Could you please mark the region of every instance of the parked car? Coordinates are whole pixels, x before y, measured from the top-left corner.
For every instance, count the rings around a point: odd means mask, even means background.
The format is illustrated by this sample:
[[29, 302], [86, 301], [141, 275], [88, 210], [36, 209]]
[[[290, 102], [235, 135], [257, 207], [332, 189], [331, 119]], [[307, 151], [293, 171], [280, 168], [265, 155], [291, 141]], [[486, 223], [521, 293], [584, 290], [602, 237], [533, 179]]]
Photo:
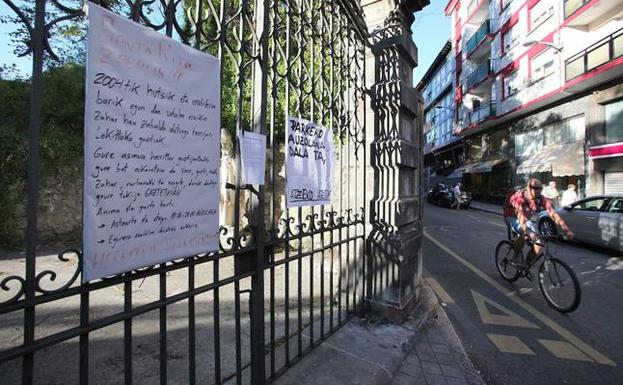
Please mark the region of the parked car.
[[[444, 184], [438, 184], [429, 191], [426, 196], [427, 202], [440, 206], [449, 207], [456, 207], [455, 195], [452, 187]], [[472, 200], [472, 193], [465, 191], [461, 191], [460, 204], [461, 208], [469, 208]]]
[[[575, 235], [574, 240], [580, 241], [605, 247], [623, 252], [623, 195], [603, 195], [585, 198], [572, 204], [558, 209], [557, 211], [570, 229]], [[541, 231], [541, 221], [547, 220], [553, 224], [552, 219], [547, 216], [540, 215], [539, 228]]]

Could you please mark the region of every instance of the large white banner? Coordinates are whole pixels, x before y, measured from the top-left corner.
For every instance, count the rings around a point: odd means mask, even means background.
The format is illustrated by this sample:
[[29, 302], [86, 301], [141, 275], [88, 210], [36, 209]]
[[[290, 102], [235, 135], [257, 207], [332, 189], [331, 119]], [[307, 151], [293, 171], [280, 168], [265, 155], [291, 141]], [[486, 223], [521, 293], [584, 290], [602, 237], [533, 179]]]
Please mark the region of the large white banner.
[[286, 150], [286, 193], [287, 207], [294, 207], [331, 204], [333, 187], [333, 174], [334, 156], [332, 130], [304, 119], [287, 117], [286, 136], [287, 141]]
[[85, 114], [85, 151], [83, 236], [84, 258], [83, 280], [87, 281], [178, 258], [217, 249], [219, 226], [218, 210], [219, 194], [220, 134], [220, 61], [93, 4], [89, 2]]

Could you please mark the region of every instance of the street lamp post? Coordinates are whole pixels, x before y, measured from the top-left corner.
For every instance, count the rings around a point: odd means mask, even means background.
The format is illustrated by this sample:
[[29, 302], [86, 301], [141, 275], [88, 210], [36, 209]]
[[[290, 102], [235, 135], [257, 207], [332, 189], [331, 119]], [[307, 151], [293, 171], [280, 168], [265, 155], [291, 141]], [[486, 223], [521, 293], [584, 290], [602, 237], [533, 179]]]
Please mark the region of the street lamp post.
[[559, 53], [563, 50], [563, 46], [555, 44], [556, 43], [545, 41], [539, 41], [531, 40], [523, 43], [524, 48], [525, 47], [530, 47], [536, 45], [543, 45], [548, 46], [554, 49]]

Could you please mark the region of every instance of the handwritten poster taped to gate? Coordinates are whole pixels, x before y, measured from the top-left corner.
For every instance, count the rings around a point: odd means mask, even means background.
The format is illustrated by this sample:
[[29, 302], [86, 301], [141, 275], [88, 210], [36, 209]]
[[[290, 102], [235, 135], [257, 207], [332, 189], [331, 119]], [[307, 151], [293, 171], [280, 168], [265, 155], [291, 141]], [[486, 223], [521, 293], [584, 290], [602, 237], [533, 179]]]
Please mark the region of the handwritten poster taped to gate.
[[87, 281], [178, 258], [218, 249], [219, 220], [218, 215], [220, 147], [220, 61], [95, 5], [88, 4], [88, 42], [85, 109], [85, 151], [83, 232], [84, 260], [83, 280]]
[[332, 130], [304, 119], [288, 117], [286, 124], [287, 151], [286, 158], [286, 190], [287, 207], [295, 207], [331, 204], [333, 187], [333, 174], [334, 156]]

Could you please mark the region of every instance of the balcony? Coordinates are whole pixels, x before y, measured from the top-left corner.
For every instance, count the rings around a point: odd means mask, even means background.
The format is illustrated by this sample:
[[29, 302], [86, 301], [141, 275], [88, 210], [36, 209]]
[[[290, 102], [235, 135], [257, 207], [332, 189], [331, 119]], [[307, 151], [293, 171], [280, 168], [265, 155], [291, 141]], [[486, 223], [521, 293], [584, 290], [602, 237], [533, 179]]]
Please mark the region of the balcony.
[[[569, 26], [578, 26], [587, 25], [601, 18], [608, 13], [621, 4], [619, 0], [565, 0], [563, 5], [564, 9], [564, 14], [565, 24]], [[589, 6], [585, 6], [590, 3], [592, 4]]]
[[469, 115], [469, 124], [476, 124], [481, 122], [490, 117], [495, 116], [496, 112], [496, 103], [492, 101], [482, 105], [473, 111]]
[[565, 81], [568, 82], [597, 68], [617, 58], [623, 56], [623, 28], [622, 28], [565, 61]]
[[491, 60], [486, 60], [475, 69], [467, 78], [465, 86], [467, 91], [469, 91], [489, 77], [492, 72], [491, 65]]
[[468, 57], [477, 58], [482, 57], [484, 53], [489, 53], [490, 47], [483, 44], [481, 45], [482, 42], [489, 37], [490, 31], [490, 21], [488, 18], [478, 29], [470, 39], [466, 43], [466, 53]]
[[434, 148], [435, 144], [435, 142], [433, 141], [431, 142], [429, 142], [425, 143], [423, 151], [424, 151], [424, 154], [428, 154], [431, 153], [433, 148]]
[[572, 15], [579, 9], [586, 4], [592, 0], [565, 0], [564, 3], [564, 18], [566, 19], [568, 18]]

